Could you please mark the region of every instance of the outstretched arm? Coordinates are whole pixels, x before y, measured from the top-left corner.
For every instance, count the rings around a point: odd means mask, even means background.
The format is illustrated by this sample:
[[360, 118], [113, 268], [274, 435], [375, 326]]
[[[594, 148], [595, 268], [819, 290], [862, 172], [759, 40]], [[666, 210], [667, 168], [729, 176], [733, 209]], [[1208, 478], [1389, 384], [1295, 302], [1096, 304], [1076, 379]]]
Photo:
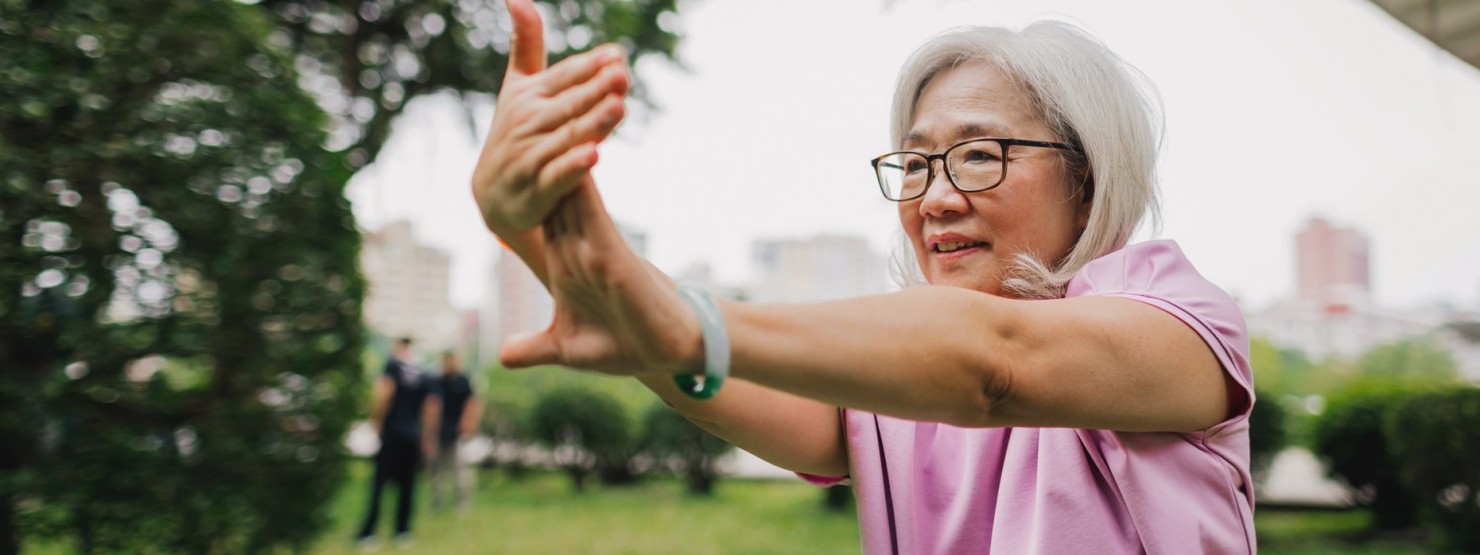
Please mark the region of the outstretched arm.
[[[1123, 298], [1089, 297], [1047, 301], [1015, 301], [960, 288], [922, 287], [891, 294], [809, 305], [758, 306], [726, 303], [722, 307], [732, 342], [732, 376], [821, 402], [905, 418], [972, 426], [1047, 426], [1142, 431], [1193, 431], [1210, 427], [1228, 416], [1231, 388], [1218, 360], [1200, 336], [1177, 318], [1150, 305]], [[556, 306], [555, 324], [549, 330], [507, 342], [500, 356], [510, 367], [554, 363], [616, 374], [659, 376], [702, 371], [702, 339], [696, 315], [621, 242], [593, 187], [580, 187], [545, 223], [547, 259]]]

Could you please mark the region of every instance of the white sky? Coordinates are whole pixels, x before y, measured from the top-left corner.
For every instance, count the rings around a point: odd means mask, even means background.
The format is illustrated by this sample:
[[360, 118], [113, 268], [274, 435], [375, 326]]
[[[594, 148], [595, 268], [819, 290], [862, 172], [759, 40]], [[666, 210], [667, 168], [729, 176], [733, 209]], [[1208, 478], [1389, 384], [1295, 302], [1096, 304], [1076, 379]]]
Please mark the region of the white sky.
[[[1442, 52], [1364, 0], [1248, 1], [1219, 3], [1063, 1], [705, 0], [681, 5], [680, 67], [650, 59], [637, 67], [661, 110], [633, 117], [603, 148], [595, 177], [615, 218], [649, 233], [649, 257], [670, 273], [696, 262], [709, 262], [723, 282], [745, 281], [752, 239], [842, 233], [867, 237], [882, 252], [892, 248], [898, 227], [895, 207], [879, 195], [867, 160], [886, 150], [889, 101], [897, 69], [917, 45], [950, 26], [969, 24], [1019, 26], [1044, 17], [1077, 23], [1147, 74], [1160, 91], [1168, 120], [1160, 165], [1164, 223], [1159, 237], [1175, 239], [1204, 275], [1257, 309], [1294, 291], [1294, 233], [1315, 213], [1364, 231], [1372, 240], [1375, 296], [1380, 304], [1402, 306], [1440, 301], [1473, 308], [1480, 298], [1480, 72]], [[430, 98], [410, 105], [376, 164], [357, 175], [349, 193], [363, 227], [372, 230], [393, 219], [411, 219], [422, 241], [453, 253], [453, 304], [472, 308], [482, 301], [496, 245], [482, 226], [467, 187], [488, 113], [480, 114], [478, 141], [469, 131], [467, 118], [446, 99]]]

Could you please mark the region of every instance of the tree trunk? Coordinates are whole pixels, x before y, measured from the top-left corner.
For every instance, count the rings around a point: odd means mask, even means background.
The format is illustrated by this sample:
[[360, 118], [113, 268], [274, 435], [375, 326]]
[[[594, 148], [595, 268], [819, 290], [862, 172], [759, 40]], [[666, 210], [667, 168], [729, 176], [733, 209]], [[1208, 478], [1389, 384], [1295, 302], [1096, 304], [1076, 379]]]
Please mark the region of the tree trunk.
[[578, 466], [568, 466], [567, 471], [568, 475], [571, 477], [574, 488], [577, 493], [583, 493], [585, 489], [584, 484], [585, 479], [588, 472], [587, 470]]
[[703, 496], [710, 496], [713, 492], [713, 486], [716, 480], [712, 474], [701, 469], [699, 470], [691, 470], [687, 473], [689, 490], [691, 494]]
[[825, 488], [824, 506], [829, 510], [842, 511], [851, 508], [852, 504], [852, 488], [848, 486], [835, 485], [835, 486]]
[[1371, 505], [1373, 516], [1373, 527], [1379, 530], [1402, 530], [1413, 527], [1418, 523], [1417, 515], [1419, 503], [1401, 484], [1393, 481], [1377, 487]]
[[20, 536], [15, 521], [15, 499], [12, 493], [0, 493], [0, 555], [15, 555], [19, 553]]

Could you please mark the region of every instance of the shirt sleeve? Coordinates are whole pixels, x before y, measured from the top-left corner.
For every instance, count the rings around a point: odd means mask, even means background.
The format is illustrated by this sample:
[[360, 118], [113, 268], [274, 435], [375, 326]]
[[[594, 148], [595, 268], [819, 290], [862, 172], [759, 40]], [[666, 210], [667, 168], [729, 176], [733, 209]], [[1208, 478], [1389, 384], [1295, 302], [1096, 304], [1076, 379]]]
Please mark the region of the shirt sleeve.
[[1230, 424], [1246, 419], [1254, 401], [1247, 329], [1242, 312], [1232, 297], [1200, 275], [1174, 241], [1153, 241], [1130, 246], [1087, 264], [1070, 282], [1066, 297], [1102, 295], [1132, 299], [1156, 307], [1179, 319], [1203, 339], [1237, 387], [1229, 417], [1205, 431], [1209, 435], [1214, 435]]

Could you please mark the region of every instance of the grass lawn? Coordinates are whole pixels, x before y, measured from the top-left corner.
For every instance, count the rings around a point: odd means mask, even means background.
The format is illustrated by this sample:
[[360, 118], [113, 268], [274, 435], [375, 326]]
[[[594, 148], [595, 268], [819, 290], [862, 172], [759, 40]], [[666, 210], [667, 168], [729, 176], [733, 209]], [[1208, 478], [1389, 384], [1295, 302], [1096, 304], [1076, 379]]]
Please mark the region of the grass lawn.
[[[532, 471], [525, 480], [513, 481], [498, 472], [485, 474], [486, 481], [477, 486], [467, 512], [430, 511], [425, 480], [419, 484], [413, 543], [403, 547], [384, 541], [378, 552], [391, 555], [487, 553], [547, 554], [860, 554], [857, 522], [852, 510], [834, 514], [821, 508], [822, 492], [798, 481], [727, 480], [719, 482], [713, 498], [689, 497], [676, 479], [650, 479], [635, 487], [604, 488], [593, 484], [584, 495], [575, 493], [564, 474]], [[1416, 555], [1429, 553], [1415, 537], [1374, 537], [1364, 532], [1370, 516], [1366, 511], [1314, 512], [1262, 509], [1255, 514], [1262, 555]], [[354, 465], [352, 478], [332, 506], [334, 524], [314, 546], [312, 553], [335, 555], [362, 553], [352, 542], [366, 506], [368, 463]], [[388, 538], [394, 514], [395, 493], [382, 498], [381, 538]], [[29, 543], [26, 553], [70, 553], [66, 543]]]
[[1420, 539], [1413, 537], [1376, 537], [1365, 531], [1371, 518], [1368, 512], [1359, 510], [1336, 512], [1315, 512], [1261, 509], [1256, 512], [1256, 528], [1259, 538], [1259, 550], [1262, 555], [1325, 555], [1413, 555], [1434, 553], [1425, 549]]
[[[533, 472], [524, 481], [512, 482], [499, 473], [488, 473], [488, 482], [477, 485], [467, 513], [429, 511], [425, 482], [419, 483], [418, 505], [413, 522], [414, 541], [403, 549], [384, 541], [380, 552], [402, 554], [518, 553], [647, 554], [775, 554], [779, 553], [856, 554], [861, 550], [854, 511], [831, 513], [822, 508], [822, 492], [799, 481], [726, 480], [718, 482], [713, 499], [686, 496], [681, 483], [672, 479], [649, 479], [639, 486], [615, 488], [589, 487], [585, 494], [576, 494], [565, 475]], [[333, 554], [361, 553], [351, 542], [364, 514], [367, 492], [367, 465], [357, 465], [353, 480], [334, 504], [334, 525], [314, 549], [314, 553]], [[395, 494], [382, 498], [380, 537], [387, 538], [392, 528]]]

